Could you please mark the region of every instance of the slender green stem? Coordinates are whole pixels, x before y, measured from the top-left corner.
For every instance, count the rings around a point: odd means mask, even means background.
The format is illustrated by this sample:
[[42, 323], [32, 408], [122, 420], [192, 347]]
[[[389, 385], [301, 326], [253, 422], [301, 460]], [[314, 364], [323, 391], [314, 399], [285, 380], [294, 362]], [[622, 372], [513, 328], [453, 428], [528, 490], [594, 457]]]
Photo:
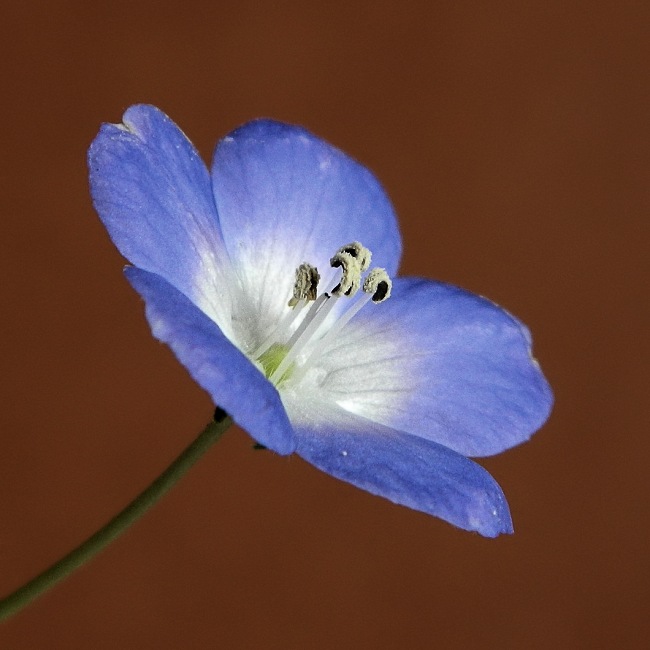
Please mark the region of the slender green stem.
[[200, 434], [160, 476], [125, 508], [98, 531], [79, 546], [43, 572], [8, 596], [0, 601], [0, 621], [10, 617], [93, 557], [134, 523], [170, 489], [222, 435], [232, 422], [231, 418], [221, 409], [217, 409], [214, 418]]

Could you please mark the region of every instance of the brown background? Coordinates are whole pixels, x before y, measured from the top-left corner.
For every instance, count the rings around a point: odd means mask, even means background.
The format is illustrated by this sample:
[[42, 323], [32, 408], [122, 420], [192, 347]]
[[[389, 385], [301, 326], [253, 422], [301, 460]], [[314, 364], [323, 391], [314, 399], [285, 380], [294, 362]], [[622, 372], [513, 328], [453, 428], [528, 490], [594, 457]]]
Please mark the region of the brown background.
[[135, 495], [192, 439], [212, 413], [210, 401], [169, 353], [150, 337], [139, 300], [121, 276], [121, 261], [89, 203], [84, 155], [101, 121], [119, 121], [124, 108], [138, 100], [158, 104], [178, 122], [207, 158], [217, 138], [248, 118], [265, 115], [303, 124], [360, 159], [378, 174], [397, 207], [405, 240], [403, 272], [443, 279], [489, 296], [520, 316], [533, 329], [537, 352], [558, 399], [550, 423], [528, 444], [483, 462], [505, 488], [515, 520], [516, 535], [488, 541], [337, 482], [299, 460], [252, 451], [248, 435], [233, 430], [159, 506], [100, 557], [0, 629], [0, 647], [13, 649], [214, 648], [643, 648], [650, 640], [648, 360], [648, 54], [648, 2], [326, 2], [101, 2], [6, 2], [0, 10], [1, 49], [0, 252], [2, 407], [0, 411], [0, 591], [9, 592], [78, 543]]

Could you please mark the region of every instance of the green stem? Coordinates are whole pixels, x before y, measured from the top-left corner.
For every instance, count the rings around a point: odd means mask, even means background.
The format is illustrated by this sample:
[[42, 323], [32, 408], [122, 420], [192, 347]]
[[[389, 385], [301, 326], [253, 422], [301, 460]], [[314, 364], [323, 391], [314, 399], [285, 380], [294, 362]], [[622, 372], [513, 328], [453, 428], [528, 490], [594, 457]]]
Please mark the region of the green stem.
[[93, 557], [134, 523], [170, 489], [222, 435], [232, 422], [231, 418], [221, 409], [217, 409], [214, 418], [201, 433], [159, 477], [124, 509], [98, 531], [79, 546], [36, 577], [0, 601], [0, 621], [9, 618]]

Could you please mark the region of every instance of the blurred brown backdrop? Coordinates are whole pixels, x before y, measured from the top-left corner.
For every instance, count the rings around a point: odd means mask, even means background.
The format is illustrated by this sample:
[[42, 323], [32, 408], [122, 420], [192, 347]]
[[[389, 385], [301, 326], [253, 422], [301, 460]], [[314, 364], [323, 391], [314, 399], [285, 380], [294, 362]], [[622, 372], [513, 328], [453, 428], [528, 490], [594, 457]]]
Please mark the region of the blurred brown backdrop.
[[263, 115], [303, 124], [358, 158], [377, 173], [398, 208], [405, 240], [404, 272], [443, 279], [489, 296], [522, 318], [533, 329], [537, 354], [556, 392], [557, 405], [549, 423], [530, 443], [484, 462], [504, 487], [515, 519], [516, 535], [488, 541], [338, 483], [299, 460], [252, 452], [249, 436], [237, 430], [230, 433], [155, 510], [91, 564], [0, 629], [0, 647], [12, 649], [214, 648], [309, 649], [344, 648], [644, 648], [650, 641], [648, 361], [648, 41], [648, 2], [273, 2], [43, 2], [6, 2], [0, 10], [1, 54], [0, 253], [2, 406], [0, 410], [0, 591], [9, 592], [78, 543], [135, 495], [192, 439], [212, 413], [210, 401], [166, 350], [151, 339], [140, 302], [121, 276], [122, 261], [89, 205], [84, 154], [101, 121], [118, 121], [128, 104], [146, 100], [166, 110], [208, 158], [216, 139], [248, 118]]

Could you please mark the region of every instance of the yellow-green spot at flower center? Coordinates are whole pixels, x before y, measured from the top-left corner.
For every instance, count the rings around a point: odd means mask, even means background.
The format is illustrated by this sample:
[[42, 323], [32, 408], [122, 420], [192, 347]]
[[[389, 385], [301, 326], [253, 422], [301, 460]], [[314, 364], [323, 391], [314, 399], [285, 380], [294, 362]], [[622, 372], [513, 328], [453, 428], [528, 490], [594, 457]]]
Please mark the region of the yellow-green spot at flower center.
[[[273, 343], [257, 360], [262, 366], [264, 373], [267, 378], [270, 378], [278, 368], [287, 355], [290, 349], [288, 346], [278, 343]], [[283, 374], [277, 383], [288, 378], [293, 370], [294, 364], [292, 364]]]

